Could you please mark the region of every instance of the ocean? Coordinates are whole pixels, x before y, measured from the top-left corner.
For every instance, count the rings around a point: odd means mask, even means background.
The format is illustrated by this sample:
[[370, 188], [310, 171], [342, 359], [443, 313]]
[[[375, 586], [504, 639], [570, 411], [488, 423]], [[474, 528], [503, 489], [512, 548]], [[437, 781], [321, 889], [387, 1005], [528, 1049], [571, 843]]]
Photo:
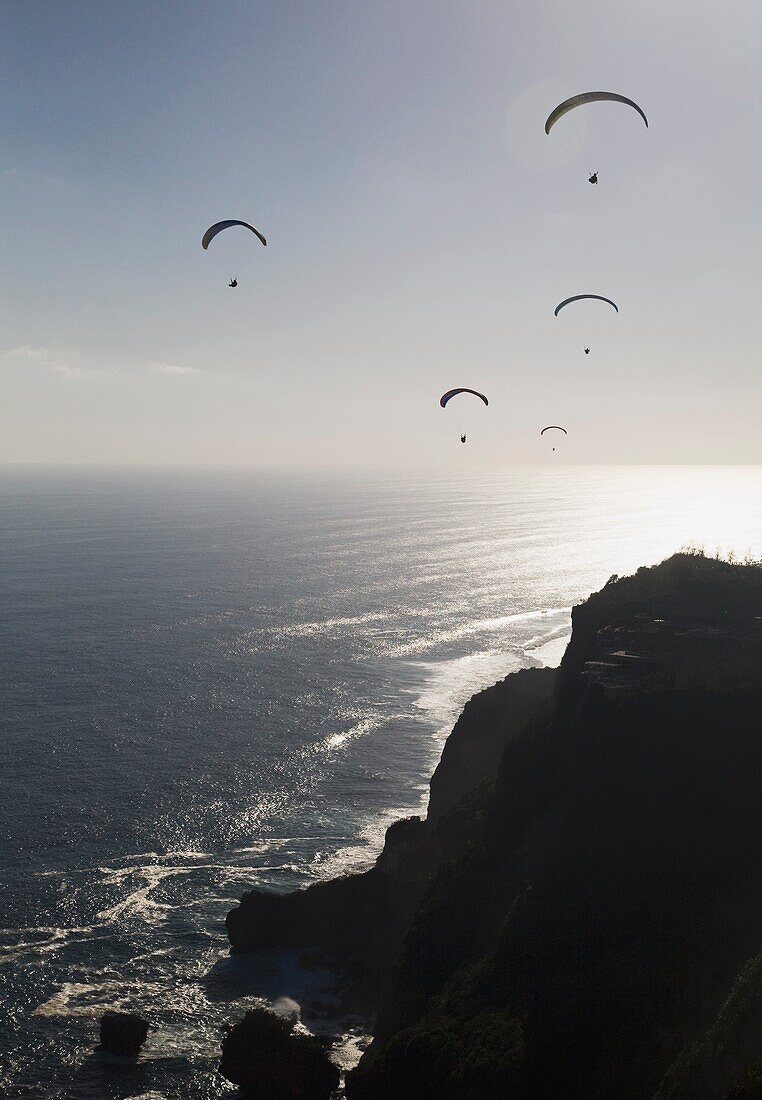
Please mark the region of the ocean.
[[[447, 734], [469, 695], [521, 667], [558, 663], [570, 629], [570, 608], [608, 580], [688, 546], [762, 557], [762, 467], [596, 467], [536, 468], [423, 478], [198, 472], [4, 469], [0, 476], [0, 1078], [3, 1098], [213, 1098], [236, 1091], [216, 1074], [221, 1029], [253, 1004], [291, 994], [331, 1002], [331, 977], [318, 971], [305, 976], [286, 955], [229, 960], [223, 917], [250, 886], [287, 890], [371, 864], [392, 819], [425, 811], [428, 781]], [[109, 1007], [140, 1011], [154, 1026], [137, 1066], [118, 1066], [94, 1054], [99, 1015]], [[365, 1020], [341, 1018], [339, 1008], [323, 1025], [345, 1035], [337, 1056], [350, 1064], [362, 1042]]]

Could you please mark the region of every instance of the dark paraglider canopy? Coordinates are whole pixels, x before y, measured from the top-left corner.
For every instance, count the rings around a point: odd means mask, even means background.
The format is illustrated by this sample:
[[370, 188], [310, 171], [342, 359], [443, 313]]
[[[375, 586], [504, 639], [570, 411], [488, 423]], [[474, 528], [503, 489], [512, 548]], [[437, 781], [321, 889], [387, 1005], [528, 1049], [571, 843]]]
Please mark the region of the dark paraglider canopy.
[[618, 314], [618, 306], [612, 300], [600, 295], [594, 294], [581, 294], [567, 298], [558, 304], [554, 311], [556, 317], [564, 307], [573, 302], [585, 299], [591, 299], [600, 300], [607, 303], [613, 307]]
[[645, 114], [638, 104], [628, 98], [616, 93], [601, 91], [593, 91], [579, 94], [568, 99], [556, 106], [548, 117], [545, 124], [545, 131], [548, 135], [552, 127], [560, 118], [575, 108], [588, 103], [602, 101], [609, 101], [621, 103], [632, 107], [641, 117], [648, 128], [648, 121]]
[[241, 226], [248, 229], [255, 234], [257, 238], [261, 241], [262, 245], [266, 246], [267, 242], [264, 236], [253, 226], [245, 222], [237, 220], [226, 220], [213, 224], [204, 234], [202, 240], [202, 248], [206, 250], [211, 242], [218, 233], [233, 226]]
[[448, 402], [454, 397], [462, 393], [469, 393], [481, 399], [486, 406], [490, 403], [484, 394], [469, 388], [459, 387], [450, 390], [443, 394], [440, 400], [440, 407], [445, 408]]
[[[563, 434], [568, 435], [566, 429], [558, 425], [548, 425], [541, 430], [540, 435], [543, 436], [545, 432], [552, 430], [557, 430], [562, 432]], [[556, 449], [554, 445], [551, 450], [555, 452]]]

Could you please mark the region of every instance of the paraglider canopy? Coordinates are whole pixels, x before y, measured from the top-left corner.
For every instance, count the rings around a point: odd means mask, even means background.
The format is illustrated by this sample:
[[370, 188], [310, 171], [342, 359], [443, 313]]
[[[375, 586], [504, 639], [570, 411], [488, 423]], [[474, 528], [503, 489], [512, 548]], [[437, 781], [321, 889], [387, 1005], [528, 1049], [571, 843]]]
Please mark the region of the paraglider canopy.
[[576, 301], [586, 299], [593, 299], [600, 300], [609, 304], [614, 308], [617, 313], [619, 312], [618, 307], [612, 300], [600, 295], [594, 294], [581, 294], [567, 298], [558, 304], [554, 311], [556, 317], [562, 309], [569, 304]]
[[475, 390], [463, 387], [452, 389], [443, 394], [440, 400], [440, 405], [443, 409], [451, 399], [457, 395], [463, 393], [469, 393], [481, 399], [485, 405], [489, 404], [487, 397], [483, 394]]
[[202, 248], [206, 250], [209, 244], [217, 234], [230, 227], [235, 226], [241, 226], [250, 230], [261, 241], [262, 245], [266, 246], [267, 242], [265, 238], [256, 228], [249, 224], [238, 220], [227, 220], [216, 223], [208, 228], [204, 234], [202, 240]]
[[632, 107], [642, 118], [648, 128], [648, 120], [639, 105], [632, 100], [617, 93], [601, 91], [593, 91], [579, 94], [568, 99], [556, 106], [548, 117], [545, 124], [545, 131], [548, 135], [552, 127], [558, 120], [570, 111], [582, 105], [593, 102], [604, 101], [618, 102]]
[[[548, 425], [541, 430], [540, 434], [542, 437], [546, 431], [553, 430], [560, 430], [563, 434], [568, 435], [566, 429], [558, 425]], [[555, 451], [555, 446], [553, 446], [551, 450]]]

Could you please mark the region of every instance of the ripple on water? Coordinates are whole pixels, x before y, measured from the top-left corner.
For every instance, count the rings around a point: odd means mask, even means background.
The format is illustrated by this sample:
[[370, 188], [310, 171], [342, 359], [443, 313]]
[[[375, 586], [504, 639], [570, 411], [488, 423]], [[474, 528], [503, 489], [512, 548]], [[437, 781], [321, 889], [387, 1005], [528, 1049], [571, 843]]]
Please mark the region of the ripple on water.
[[[205, 474], [7, 473], [0, 484], [3, 578], [0, 618], [5, 693], [0, 758], [0, 808], [4, 845], [0, 947], [0, 1050], [6, 1050], [3, 1085], [24, 1098], [74, 1100], [215, 1100], [229, 1089], [216, 1073], [221, 1027], [261, 998], [294, 997], [307, 1025], [345, 1032], [336, 1059], [350, 1065], [364, 1042], [362, 1021], [310, 1017], [310, 998], [328, 1003], [328, 997], [299, 992], [302, 977], [285, 963], [264, 967], [259, 980], [235, 981], [225, 949], [224, 915], [249, 885], [283, 890], [370, 864], [392, 819], [425, 810], [429, 779], [447, 733], [467, 697], [518, 667], [557, 661], [569, 627], [568, 608], [609, 579], [666, 556], [686, 542], [762, 552], [761, 471], [597, 467], [416, 481], [366, 480], [360, 485]], [[142, 1012], [156, 1025], [139, 1065], [123, 1075], [91, 1058], [100, 1010], [120, 1006]]]

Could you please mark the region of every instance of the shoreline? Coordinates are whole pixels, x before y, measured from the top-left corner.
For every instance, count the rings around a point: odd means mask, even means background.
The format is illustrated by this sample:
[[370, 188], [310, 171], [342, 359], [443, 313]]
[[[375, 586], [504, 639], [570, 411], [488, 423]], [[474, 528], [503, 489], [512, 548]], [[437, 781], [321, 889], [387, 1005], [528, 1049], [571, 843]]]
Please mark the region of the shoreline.
[[[307, 1032], [318, 1037], [332, 1035], [338, 1040], [331, 1047], [330, 1058], [343, 1074], [337, 1096], [344, 1097], [344, 1075], [356, 1066], [373, 1038], [372, 1029], [375, 1013], [364, 1012], [359, 1006], [351, 1003], [351, 993], [344, 1013], [339, 1002], [334, 1004], [335, 1012], [313, 1012], [309, 998], [315, 994], [315, 981], [323, 981], [322, 996], [337, 996], [340, 1002], [347, 992], [346, 978], [342, 979], [340, 969], [305, 967], [300, 958], [305, 952], [295, 948], [265, 950], [242, 955], [229, 954], [223, 961], [229, 963], [233, 972], [241, 966], [240, 974], [247, 974], [251, 985], [250, 995], [261, 996], [270, 1008], [275, 1009], [279, 1000], [285, 997], [293, 1000], [300, 1008], [299, 1022]], [[571, 630], [558, 637], [552, 638], [536, 647], [522, 650], [524, 658], [534, 667], [553, 669], [558, 667], [571, 637]], [[423, 793], [421, 805], [421, 818], [425, 820], [429, 804], [431, 778], [441, 763], [443, 750], [470, 699], [499, 686], [506, 679], [522, 671], [521, 665], [496, 682], [478, 690], [465, 700], [442, 743], [438, 759]], [[351, 876], [365, 873], [373, 867], [384, 850], [383, 846], [366, 858], [353, 863], [344, 873]], [[288, 992], [283, 992], [284, 985], [272, 987], [272, 994], [278, 987], [281, 992], [269, 997], [263, 991], [267, 985], [266, 972], [273, 973], [273, 966], [288, 983]], [[404, 819], [391, 812], [384, 816], [385, 829]], [[332, 876], [326, 875], [323, 881], [330, 883], [337, 877], [335, 869]], [[370, 826], [368, 831], [377, 832], [378, 824]]]

